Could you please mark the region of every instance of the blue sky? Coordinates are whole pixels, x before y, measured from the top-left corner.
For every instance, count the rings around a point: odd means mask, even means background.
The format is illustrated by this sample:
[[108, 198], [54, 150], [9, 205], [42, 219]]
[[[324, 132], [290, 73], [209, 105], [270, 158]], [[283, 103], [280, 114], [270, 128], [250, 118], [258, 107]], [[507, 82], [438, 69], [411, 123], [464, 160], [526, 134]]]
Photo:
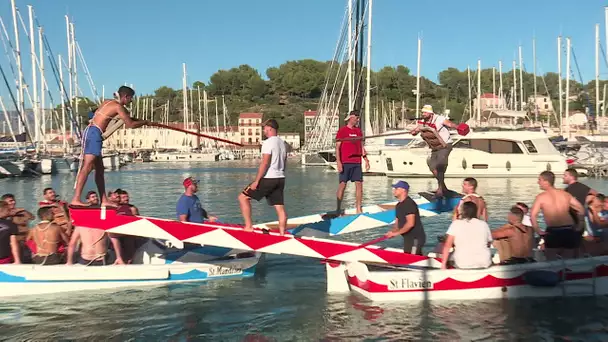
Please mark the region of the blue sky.
[[[133, 83], [138, 93], [149, 93], [163, 84], [181, 89], [182, 63], [187, 63], [189, 83], [199, 80], [206, 82], [215, 71], [245, 64], [253, 65], [265, 78], [266, 67], [279, 65], [288, 60], [308, 58], [328, 61], [334, 52], [346, 4], [344, 0], [261, 0], [255, 1], [223, 0], [219, 1], [193, 0], [162, 1], [158, 0], [101, 0], [93, 1], [71, 0], [15, 0], [27, 21], [27, 5], [31, 4], [44, 28], [55, 54], [67, 54], [64, 14], [69, 14], [75, 24], [76, 34], [97, 87], [106, 86], [106, 97], [122, 83]], [[436, 81], [438, 72], [449, 66], [461, 68], [476, 67], [477, 59], [481, 58], [482, 68], [496, 66], [501, 58], [507, 71], [517, 56], [517, 46], [522, 43], [525, 68], [532, 73], [532, 38], [536, 36], [538, 69], [543, 72], [557, 70], [556, 37], [560, 34], [571, 37], [585, 83], [594, 78], [594, 33], [596, 23], [601, 23], [601, 41], [605, 46], [604, 0], [512, 0], [508, 1], [454, 0], [415, 1], [397, 0], [375, 0], [373, 11], [373, 39], [372, 68], [377, 69], [386, 65], [407, 65], [415, 75], [417, 38], [420, 33], [423, 37], [422, 75]], [[9, 0], [0, 4], [0, 14], [13, 34]], [[27, 79], [29, 83], [29, 47], [22, 32], [21, 44]], [[601, 61], [602, 77], [608, 75], [606, 63]], [[89, 89], [81, 75], [82, 88], [88, 96]], [[0, 57], [0, 62], [6, 68], [6, 57]]]

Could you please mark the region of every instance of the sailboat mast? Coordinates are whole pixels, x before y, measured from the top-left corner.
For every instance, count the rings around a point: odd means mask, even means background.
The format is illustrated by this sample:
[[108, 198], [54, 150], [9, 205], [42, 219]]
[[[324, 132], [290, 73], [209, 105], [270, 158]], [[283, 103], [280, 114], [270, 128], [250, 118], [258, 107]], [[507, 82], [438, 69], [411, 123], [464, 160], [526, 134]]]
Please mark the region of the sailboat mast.
[[561, 49], [562, 47], [561, 36], [557, 36], [557, 53], [558, 71], [559, 105], [559, 120], [560, 134], [563, 134], [563, 101], [562, 80], [562, 64], [561, 60], [562, 54]]
[[569, 104], [570, 76], [570, 66], [571, 46], [571, 42], [569, 36], [566, 39], [567, 50], [566, 57], [566, 90], [565, 109], [566, 131], [567, 139], [571, 138], [570, 137], [570, 133], [569, 110]]
[[533, 39], [533, 73], [534, 81], [533, 79], [534, 95], [534, 103], [535, 121], [537, 121], [538, 123], [539, 117], [538, 119], [537, 100], [537, 70], [536, 49], [536, 42], [534, 37]]
[[472, 93], [471, 86], [471, 81], [470, 66], [467, 66], [468, 84], [468, 97], [469, 111], [470, 117], [473, 118], [472, 105], [471, 107], [472, 101], [472, 96], [471, 91]]
[[64, 153], [67, 153], [67, 139], [66, 134], [67, 136], [66, 127], [66, 96], [64, 84], [63, 71], [63, 61], [61, 55], [58, 54], [60, 83], [61, 99], [62, 127], [61, 126], [62, 134], [62, 142]]
[[595, 82], [596, 86], [595, 89], [596, 97], [595, 116], [598, 117], [600, 105], [599, 88], [599, 61], [600, 39], [600, 25], [596, 24], [595, 28], [595, 32], [596, 36], [595, 37]]
[[522, 47], [520, 44], [518, 48], [519, 60], [519, 75], [520, 95], [520, 110], [523, 110], [523, 104], [528, 101], [524, 101], [523, 83], [523, 64]]
[[[19, 35], [17, 23], [17, 18], [15, 0], [11, 0], [14, 33], [15, 35], [15, 46], [16, 60], [18, 71], [18, 90], [17, 95], [18, 109], [19, 115], [24, 115], [24, 99], [23, 78], [23, 74], [21, 60]], [[22, 120], [18, 120], [18, 134], [19, 134], [26, 129], [23, 125]]]
[[478, 59], [477, 68], [478, 68], [477, 77], [477, 116], [476, 118], [478, 125], [481, 125], [481, 61], [482, 60]]
[[502, 105], [503, 103], [504, 96], [503, 91], [503, 79], [502, 62], [503, 61], [499, 60], [499, 93], [500, 109], [504, 109]]
[[43, 28], [38, 26], [39, 46], [39, 55], [40, 53], [39, 62], [39, 68], [41, 83], [40, 102], [39, 111], [41, 119], [41, 126], [42, 140], [46, 149], [46, 117], [45, 104], [46, 89], [47, 85], [46, 84], [44, 64], [44, 56], [43, 33]]
[[416, 91], [416, 119], [419, 119], [420, 115], [419, 116], [420, 106], [420, 82], [421, 60], [421, 39], [422, 38], [418, 37], [417, 62], [417, 73], [416, 82], [417, 86]]
[[492, 70], [492, 87], [493, 101], [494, 103], [493, 108], [495, 109], [497, 105], [496, 92], [496, 69], [493, 65]]
[[512, 62], [513, 82], [513, 92], [512, 90], [514, 108], [513, 109], [517, 111], [518, 109], [517, 89], [517, 75], [516, 71], [517, 71], [516, 65], [516, 61], [514, 59]]
[[[365, 109], [365, 116], [364, 118], [365, 122], [364, 127], [369, 131], [369, 134], [373, 134], [371, 124], [370, 112], [371, 100], [371, 52], [372, 24], [372, 0], [368, 0], [368, 16], [367, 39], [367, 47], [366, 80], [366, 86]], [[368, 133], [363, 132], [364, 135], [368, 135]]]
[[348, 63], [347, 67], [348, 79], [348, 111], [353, 110], [353, 77], [352, 70], [353, 48], [352, 44], [353, 38], [352, 19], [353, 15], [352, 6], [352, 0], [348, 0], [348, 33], [347, 37], [348, 41]]
[[[34, 128], [35, 132], [34, 137], [36, 143], [39, 142], [40, 140], [40, 124], [38, 106], [38, 98], [37, 75], [36, 54], [35, 37], [34, 30], [33, 11], [33, 7], [28, 4], [29, 29], [31, 57], [32, 83], [33, 96], [32, 103], [32, 107], [34, 119]], [[36, 150], [38, 150], [38, 145], [36, 144]]]

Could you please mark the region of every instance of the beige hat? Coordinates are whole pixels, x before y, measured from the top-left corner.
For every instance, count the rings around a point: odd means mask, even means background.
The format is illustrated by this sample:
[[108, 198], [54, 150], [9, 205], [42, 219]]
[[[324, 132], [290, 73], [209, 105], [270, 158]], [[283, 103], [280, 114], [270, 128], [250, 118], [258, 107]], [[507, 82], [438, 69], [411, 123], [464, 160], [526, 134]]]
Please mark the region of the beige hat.
[[424, 112], [433, 113], [433, 109], [432, 106], [427, 104], [423, 106], [421, 112], [426, 113]]

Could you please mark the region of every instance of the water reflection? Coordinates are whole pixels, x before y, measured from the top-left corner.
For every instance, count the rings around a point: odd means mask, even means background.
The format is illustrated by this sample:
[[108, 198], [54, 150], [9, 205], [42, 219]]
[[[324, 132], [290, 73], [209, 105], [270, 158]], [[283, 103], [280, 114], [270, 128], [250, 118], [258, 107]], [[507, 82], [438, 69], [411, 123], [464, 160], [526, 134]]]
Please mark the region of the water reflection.
[[[274, 341], [297, 340], [424, 340], [443, 341], [466, 340], [607, 340], [608, 298], [492, 301], [449, 303], [372, 303], [354, 295], [327, 295], [324, 268], [318, 260], [268, 254], [265, 263], [252, 278], [144, 289], [64, 294], [24, 301], [18, 299], [4, 300], [0, 307], [0, 335], [15, 340], [80, 340], [201, 340]], [[182, 191], [182, 179], [193, 175], [201, 180], [200, 198], [207, 209], [227, 222], [242, 222], [236, 199], [239, 193], [255, 176], [257, 161], [204, 164], [132, 164], [119, 172], [107, 172], [108, 188], [123, 188], [130, 192], [132, 202], [146, 215], [169, 218], [175, 217], [175, 203]], [[337, 174], [322, 168], [304, 168], [291, 161], [288, 167], [286, 198], [287, 213], [292, 217], [334, 209]], [[510, 207], [518, 200], [530, 204], [539, 191], [535, 179], [495, 179], [479, 178], [479, 192], [487, 200], [491, 227], [501, 225]], [[3, 191], [14, 193], [19, 204], [31, 210], [41, 197], [43, 188], [51, 186], [64, 198], [70, 199], [74, 183], [74, 175], [0, 180]], [[392, 200], [390, 184], [397, 180], [383, 177], [365, 177], [363, 202], [369, 204]], [[425, 229], [429, 235], [427, 249], [433, 246], [436, 236], [446, 231], [450, 215], [424, 219]], [[263, 201], [253, 204], [254, 221], [275, 220], [275, 211]], [[360, 242], [379, 237], [388, 228], [380, 228], [337, 238]], [[437, 185], [432, 179], [407, 179], [414, 192], [433, 189]], [[345, 198], [345, 207], [354, 205], [354, 186], [349, 184]], [[591, 186], [605, 192], [608, 188], [601, 180], [584, 180]], [[448, 187], [459, 190], [461, 179], [447, 179]], [[382, 243], [387, 246], [400, 247], [402, 242], [398, 237]], [[93, 178], [89, 178], [87, 189], [94, 189]]]

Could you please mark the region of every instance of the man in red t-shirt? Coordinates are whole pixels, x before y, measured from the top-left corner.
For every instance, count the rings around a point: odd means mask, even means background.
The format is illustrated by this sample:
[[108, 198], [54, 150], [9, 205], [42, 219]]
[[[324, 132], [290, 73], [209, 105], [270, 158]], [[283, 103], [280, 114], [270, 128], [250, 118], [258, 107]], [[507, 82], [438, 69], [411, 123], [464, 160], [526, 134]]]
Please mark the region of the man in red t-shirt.
[[361, 163], [362, 157], [365, 161], [366, 171], [368, 171], [370, 167], [363, 144], [362, 139], [340, 141], [340, 139], [355, 138], [363, 136], [361, 129], [356, 127], [359, 122], [359, 113], [355, 111], [351, 111], [346, 118], [347, 124], [339, 129], [336, 136], [336, 155], [337, 169], [339, 173], [339, 186], [337, 192], [337, 213], [341, 213], [341, 204], [346, 186], [348, 181], [354, 182], [356, 189], [356, 209], [357, 213], [362, 213], [362, 194], [363, 190], [362, 185], [363, 179], [363, 175]]

